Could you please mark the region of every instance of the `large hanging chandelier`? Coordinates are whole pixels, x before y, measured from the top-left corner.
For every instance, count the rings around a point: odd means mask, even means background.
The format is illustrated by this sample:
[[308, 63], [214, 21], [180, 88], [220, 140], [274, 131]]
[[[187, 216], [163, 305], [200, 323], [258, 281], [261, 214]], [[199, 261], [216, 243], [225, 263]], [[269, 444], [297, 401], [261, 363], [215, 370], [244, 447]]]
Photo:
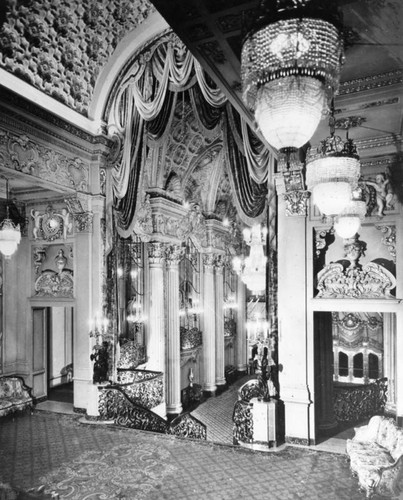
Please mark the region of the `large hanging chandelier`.
[[254, 114], [258, 125], [264, 137], [274, 148], [287, 150], [301, 147], [309, 141], [316, 129], [328, 105], [338, 88], [340, 69], [343, 56], [343, 46], [340, 25], [340, 18], [333, 0], [262, 0], [260, 9], [252, 27], [247, 34], [242, 48], [241, 65], [243, 96], [244, 102]]
[[358, 188], [358, 180], [360, 176], [360, 162], [356, 147], [352, 139], [347, 138], [345, 142], [338, 136], [334, 135], [334, 118], [332, 115], [330, 121], [331, 131], [331, 135], [322, 141], [317, 149], [310, 149], [307, 156], [306, 165], [306, 183], [308, 188], [312, 193], [313, 202], [318, 207], [322, 214], [329, 216], [335, 216], [340, 214], [348, 205], [352, 200], [352, 191]]
[[0, 251], [6, 259], [10, 259], [16, 250], [21, 240], [21, 233], [19, 224], [15, 225], [11, 219], [9, 213], [9, 198], [8, 179], [4, 179], [6, 180], [6, 217], [0, 224]]
[[246, 244], [250, 246], [250, 255], [244, 259], [237, 257], [233, 259], [233, 267], [235, 271], [241, 278], [249, 290], [251, 290], [254, 295], [260, 295], [266, 290], [266, 266], [267, 258], [264, 254], [263, 244], [264, 246], [267, 234], [267, 229], [263, 228], [259, 225], [255, 225], [251, 229], [247, 228], [244, 229], [243, 234]]

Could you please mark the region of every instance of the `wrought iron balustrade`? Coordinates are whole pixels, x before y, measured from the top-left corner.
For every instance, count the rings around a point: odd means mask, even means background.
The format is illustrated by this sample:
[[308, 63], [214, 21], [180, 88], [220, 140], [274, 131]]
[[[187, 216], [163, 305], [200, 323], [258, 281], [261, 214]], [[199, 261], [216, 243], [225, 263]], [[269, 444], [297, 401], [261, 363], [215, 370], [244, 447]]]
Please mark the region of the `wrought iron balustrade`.
[[338, 422], [357, 422], [377, 414], [383, 414], [387, 398], [387, 378], [381, 378], [372, 383], [364, 385], [339, 385], [335, 384], [334, 389], [334, 409], [335, 417]]

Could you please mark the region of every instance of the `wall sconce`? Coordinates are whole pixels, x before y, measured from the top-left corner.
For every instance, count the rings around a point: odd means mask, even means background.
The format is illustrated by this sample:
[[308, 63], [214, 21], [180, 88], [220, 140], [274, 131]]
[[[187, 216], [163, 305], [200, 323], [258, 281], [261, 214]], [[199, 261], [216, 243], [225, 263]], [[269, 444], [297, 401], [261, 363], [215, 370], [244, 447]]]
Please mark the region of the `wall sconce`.
[[263, 244], [265, 244], [267, 233], [267, 228], [263, 228], [259, 225], [255, 225], [250, 229], [248, 228], [244, 229], [243, 234], [246, 244], [250, 246], [250, 255], [244, 259], [236, 256], [233, 260], [233, 266], [234, 270], [254, 295], [260, 295], [266, 288], [266, 266], [267, 258], [264, 254]]
[[109, 319], [105, 317], [100, 315], [96, 315], [94, 319], [89, 319], [90, 332], [89, 336], [96, 339], [97, 344], [102, 344], [103, 341], [107, 340], [108, 335]]

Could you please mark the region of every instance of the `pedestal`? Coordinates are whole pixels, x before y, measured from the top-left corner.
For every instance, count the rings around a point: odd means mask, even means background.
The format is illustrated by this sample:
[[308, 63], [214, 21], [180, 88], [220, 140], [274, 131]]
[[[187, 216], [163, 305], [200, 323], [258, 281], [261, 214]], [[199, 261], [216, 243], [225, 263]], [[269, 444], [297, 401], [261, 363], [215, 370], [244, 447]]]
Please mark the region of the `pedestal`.
[[278, 435], [277, 400], [272, 400], [268, 402], [262, 401], [258, 398], [254, 398], [250, 400], [253, 405], [252, 411], [253, 425], [253, 444], [255, 449], [257, 446], [267, 447], [269, 448], [278, 446]]

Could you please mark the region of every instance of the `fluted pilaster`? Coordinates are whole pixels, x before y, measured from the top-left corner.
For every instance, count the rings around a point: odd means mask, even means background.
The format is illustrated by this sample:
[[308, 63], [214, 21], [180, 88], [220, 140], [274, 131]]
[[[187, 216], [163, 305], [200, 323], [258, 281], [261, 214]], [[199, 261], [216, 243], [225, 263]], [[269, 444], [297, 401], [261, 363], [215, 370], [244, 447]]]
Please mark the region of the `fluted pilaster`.
[[224, 331], [224, 312], [223, 308], [224, 296], [223, 269], [224, 264], [223, 257], [220, 255], [216, 257], [214, 264], [215, 272], [215, 294], [214, 292], [215, 300], [215, 351], [216, 373], [216, 386], [225, 385], [226, 382], [225, 375], [225, 354]]
[[237, 324], [236, 347], [236, 365], [237, 371], [242, 372], [247, 371], [247, 349], [246, 326], [245, 328], [246, 320], [246, 302], [245, 285], [239, 277], [237, 280], [237, 302], [238, 306], [237, 311]]
[[203, 344], [204, 372], [204, 390], [210, 392], [215, 392], [217, 388], [216, 383], [215, 335], [215, 308], [214, 285], [214, 258], [213, 254], [205, 254], [203, 257], [204, 283], [204, 321]]
[[180, 396], [180, 333], [179, 310], [179, 263], [182, 253], [180, 245], [172, 245], [167, 248], [166, 256], [167, 268], [167, 294], [168, 298], [167, 305], [167, 369], [166, 392], [167, 413], [172, 415], [181, 413], [182, 407]]
[[165, 372], [165, 344], [164, 305], [163, 266], [165, 258], [165, 245], [161, 243], [148, 243], [149, 274], [149, 290], [150, 294], [148, 332], [146, 345], [148, 358], [147, 369], [158, 371]]

